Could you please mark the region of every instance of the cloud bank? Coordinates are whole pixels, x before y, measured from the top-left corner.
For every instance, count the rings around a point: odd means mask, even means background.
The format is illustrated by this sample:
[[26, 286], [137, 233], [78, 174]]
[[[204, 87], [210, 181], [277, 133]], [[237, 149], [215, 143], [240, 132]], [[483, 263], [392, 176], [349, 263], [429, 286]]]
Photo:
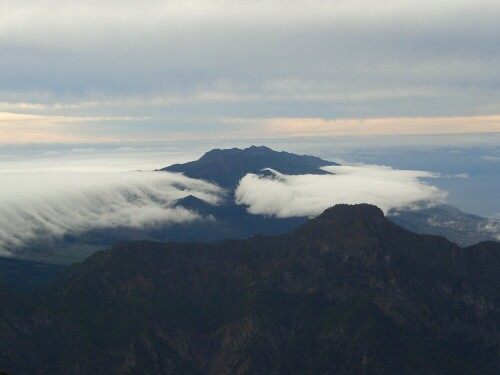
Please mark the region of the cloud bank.
[[15, 249], [30, 245], [42, 240], [59, 239], [68, 234], [74, 235], [95, 229], [118, 228], [139, 228], [209, 219], [200, 216], [196, 213], [173, 205], [176, 200], [191, 194], [212, 204], [216, 204], [223, 193], [217, 186], [177, 174], [153, 172], [103, 173], [29, 173], [2, 173], [2, 183], [0, 190], [0, 254], [11, 255]]
[[[146, 138], [192, 137], [246, 132], [245, 124], [221, 122], [220, 119], [264, 120], [253, 132], [253, 136], [262, 135], [268, 128], [274, 132], [273, 118], [290, 123], [305, 119], [314, 120], [319, 132], [330, 127], [328, 121], [332, 119], [451, 118], [455, 116], [472, 116], [468, 125], [477, 128], [480, 117], [500, 114], [500, 84], [498, 76], [500, 53], [498, 18], [500, 2], [491, 0], [424, 0], [417, 3], [407, 0], [310, 0], [306, 2], [297, 0], [191, 0], [109, 1], [85, 0], [1, 0], [0, 9], [0, 112], [24, 115], [22, 127], [9, 122], [0, 131], [5, 142], [40, 142]], [[437, 133], [438, 123], [430, 130]]]
[[328, 175], [284, 175], [271, 170], [275, 176], [267, 177], [250, 174], [246, 175], [241, 181], [236, 191], [236, 200], [238, 204], [247, 205], [250, 213], [282, 218], [302, 216], [314, 217], [330, 206], [341, 203], [355, 204], [360, 203], [370, 203], [378, 206], [386, 213], [391, 210], [416, 207], [424, 202], [430, 204], [444, 201], [447, 193], [421, 180], [425, 178], [432, 178], [440, 176], [432, 172], [405, 170], [396, 170], [389, 167], [372, 165], [343, 165], [345, 166], [324, 167], [323, 169], [336, 174]]

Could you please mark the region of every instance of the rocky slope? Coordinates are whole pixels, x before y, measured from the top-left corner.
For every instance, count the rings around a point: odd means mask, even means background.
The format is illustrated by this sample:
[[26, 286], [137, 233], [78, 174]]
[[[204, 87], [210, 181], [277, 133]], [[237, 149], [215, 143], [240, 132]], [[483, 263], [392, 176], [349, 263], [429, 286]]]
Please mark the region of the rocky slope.
[[40, 288], [54, 280], [62, 273], [65, 268], [65, 266], [44, 263], [18, 259], [3, 257], [0, 256], [0, 284], [3, 284], [13, 289], [19, 290], [28, 293]]
[[[0, 341], [12, 340], [32, 354], [36, 340], [24, 342], [23, 337], [50, 337], [35, 355], [28, 355], [22, 362], [31, 365], [30, 372], [21, 366], [19, 356], [0, 354], [0, 363], [12, 373], [89, 374], [374, 374], [496, 374], [500, 372], [500, 272], [500, 245], [491, 241], [463, 249], [443, 238], [408, 232], [386, 219], [378, 208], [368, 205], [338, 205], [289, 234], [276, 237], [257, 237], [242, 241], [226, 241], [210, 245], [199, 243], [182, 244], [176, 243], [160, 244], [148, 242], [121, 243], [71, 268], [30, 312], [15, 318], [28, 322], [19, 335], [5, 335], [16, 323], [3, 319]], [[32, 310], [45, 311], [44, 327], [35, 327]]]
[[392, 220], [402, 227], [417, 233], [440, 235], [445, 237], [461, 246], [469, 246], [482, 241], [500, 241], [500, 220], [486, 218], [466, 213], [451, 205], [442, 204], [435, 207], [412, 211], [404, 211], [390, 216]]

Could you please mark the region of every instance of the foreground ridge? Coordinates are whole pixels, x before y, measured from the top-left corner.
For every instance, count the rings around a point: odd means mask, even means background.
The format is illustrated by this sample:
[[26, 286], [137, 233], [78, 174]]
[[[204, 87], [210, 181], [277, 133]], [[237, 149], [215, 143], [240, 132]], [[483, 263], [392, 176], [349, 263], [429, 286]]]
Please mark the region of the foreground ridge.
[[[415, 234], [401, 228], [385, 217], [379, 208], [369, 205], [336, 205], [290, 234], [274, 237], [259, 236], [243, 241], [228, 240], [214, 244], [188, 243], [121, 242], [107, 251], [97, 253], [86, 261], [73, 267], [44, 295], [45, 303], [19, 300], [13, 308], [3, 302], [0, 343], [10, 342], [9, 351], [0, 351], [0, 361], [11, 373], [76, 374], [142, 373], [147, 374], [298, 374], [309, 373], [328, 374], [497, 374], [500, 369], [500, 297], [499, 290], [500, 245], [492, 241], [464, 249], [441, 237]], [[15, 300], [12, 296], [0, 294], [1, 298]]]

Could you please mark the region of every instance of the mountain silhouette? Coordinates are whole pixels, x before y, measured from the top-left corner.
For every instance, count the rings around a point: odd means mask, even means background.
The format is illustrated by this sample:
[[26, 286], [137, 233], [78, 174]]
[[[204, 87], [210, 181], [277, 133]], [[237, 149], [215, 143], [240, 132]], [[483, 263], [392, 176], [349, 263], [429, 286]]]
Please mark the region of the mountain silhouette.
[[[7, 371], [18, 374], [133, 374], [498, 374], [500, 369], [500, 290], [500, 243], [486, 242], [464, 249], [441, 237], [411, 233], [388, 220], [376, 206], [365, 205], [337, 205], [288, 234], [273, 237], [259, 236], [245, 240], [228, 240], [212, 244], [188, 243], [121, 242], [106, 251], [98, 252], [83, 263], [72, 266], [51, 289], [21, 309], [4, 307], [0, 343], [10, 342], [9, 350], [0, 351], [0, 362]], [[33, 345], [44, 342], [34, 353]]]
[[329, 173], [318, 168], [325, 166], [338, 165], [336, 163], [324, 160], [317, 157], [304, 155], [298, 155], [286, 152], [278, 152], [264, 146], [252, 146], [245, 149], [231, 148], [233, 149], [214, 149], [204, 154], [199, 160], [180, 164], [176, 164], [160, 169], [161, 171], [180, 172], [189, 177], [214, 182], [226, 188], [234, 189], [242, 178], [249, 173], [259, 173], [265, 168], [270, 168], [285, 174], [297, 175], [298, 174], [325, 174]]

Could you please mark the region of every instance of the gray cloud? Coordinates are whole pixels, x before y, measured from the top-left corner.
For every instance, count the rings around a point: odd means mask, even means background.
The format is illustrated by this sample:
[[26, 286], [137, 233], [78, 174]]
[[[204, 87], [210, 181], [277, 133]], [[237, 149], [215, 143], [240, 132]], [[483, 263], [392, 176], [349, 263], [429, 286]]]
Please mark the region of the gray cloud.
[[497, 72], [500, 59], [500, 30], [497, 26], [500, 3], [488, 0], [425, 1], [417, 3], [408, 0], [390, 1], [272, 1], [117, 1], [20, 1], [6, 0], [0, 6], [0, 79], [2, 86], [0, 102], [24, 104], [25, 111], [64, 114], [108, 114], [151, 115], [154, 120], [142, 120], [120, 129], [131, 132], [145, 122], [152, 130], [176, 125], [192, 131], [211, 124], [210, 131], [220, 131], [222, 127], [215, 127], [217, 117], [356, 117], [491, 114], [499, 112], [500, 83]]
[[386, 213], [390, 210], [416, 207], [424, 204], [428, 205], [444, 201], [446, 193], [423, 181], [422, 178], [430, 178], [439, 177], [436, 174], [422, 171], [396, 170], [388, 167], [371, 165], [350, 165], [352, 166], [324, 167], [336, 175], [283, 175], [273, 170], [274, 177], [262, 177], [250, 173], [241, 180], [236, 192], [237, 203], [247, 205], [250, 213], [284, 218], [298, 216], [316, 216], [328, 207], [341, 203], [369, 203], [377, 205]]

